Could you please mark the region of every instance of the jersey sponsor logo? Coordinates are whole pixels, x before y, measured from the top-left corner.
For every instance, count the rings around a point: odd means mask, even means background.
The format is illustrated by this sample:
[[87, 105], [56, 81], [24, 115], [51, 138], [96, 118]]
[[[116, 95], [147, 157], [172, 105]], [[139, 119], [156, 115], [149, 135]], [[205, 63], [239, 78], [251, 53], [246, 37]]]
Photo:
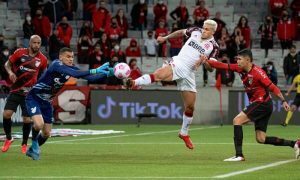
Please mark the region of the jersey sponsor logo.
[[192, 40], [192, 41], [189, 42], [188, 45], [197, 50], [201, 53], [203, 54], [205, 51], [205, 49], [204, 49], [198, 44]]
[[35, 66], [38, 67], [40, 67], [38, 66], [42, 63], [41, 62], [37, 60], [36, 62], [35, 60]]
[[36, 107], [32, 107], [34, 108], [31, 108], [31, 113], [36, 113]]

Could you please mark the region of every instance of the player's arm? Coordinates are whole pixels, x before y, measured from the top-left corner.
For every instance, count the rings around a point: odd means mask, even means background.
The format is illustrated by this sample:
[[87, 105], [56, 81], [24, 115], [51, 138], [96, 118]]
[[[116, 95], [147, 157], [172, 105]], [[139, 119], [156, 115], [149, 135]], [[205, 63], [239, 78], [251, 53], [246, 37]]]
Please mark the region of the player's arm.
[[242, 71], [238, 66], [237, 64], [232, 64], [219, 62], [219, 61], [212, 60], [208, 60], [204, 63], [208, 63], [210, 67], [223, 70], [229, 70], [237, 72], [241, 72]]
[[108, 69], [109, 63], [106, 63], [101, 66], [95, 69], [91, 69], [87, 71], [83, 71], [78, 68], [74, 68], [70, 66], [64, 65], [58, 66], [58, 68], [56, 68], [56, 71], [60, 73], [66, 74], [76, 78], [82, 78], [89, 75], [98, 74], [105, 74], [107, 76], [109, 72]]
[[83, 79], [87, 80], [91, 83], [98, 82], [103, 80], [107, 78], [108, 76], [105, 74], [92, 74], [94, 75], [89, 75], [81, 77]]
[[277, 86], [272, 83], [271, 83], [268, 88], [268, 89], [280, 99], [282, 103], [282, 105], [286, 111], [288, 111], [290, 107], [289, 106], [289, 105], [282, 94], [280, 90]]
[[182, 30], [178, 30], [173, 32], [166, 36], [158, 36], [157, 38], [157, 42], [159, 43], [163, 43], [169, 39], [172, 38], [183, 37], [181, 36], [185, 35], [186, 29], [180, 29]]
[[12, 70], [12, 68], [13, 64], [8, 60], [5, 64], [4, 66], [9, 76], [9, 79], [14, 83], [15, 82], [17, 78], [15, 74]]

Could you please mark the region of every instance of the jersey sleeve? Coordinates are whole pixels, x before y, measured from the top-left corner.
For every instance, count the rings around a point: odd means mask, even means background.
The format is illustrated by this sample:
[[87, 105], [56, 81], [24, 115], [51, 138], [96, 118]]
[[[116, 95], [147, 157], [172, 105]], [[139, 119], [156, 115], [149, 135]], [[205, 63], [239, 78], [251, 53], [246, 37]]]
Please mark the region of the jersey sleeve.
[[208, 58], [208, 59], [217, 60], [217, 59], [219, 52], [219, 46], [215, 43], [213, 43], [213, 49]]
[[269, 87], [272, 83], [272, 82], [268, 77], [263, 71], [261, 71], [257, 73], [258, 78], [261, 83], [264, 87]]
[[17, 49], [9, 58], [9, 60], [12, 64], [16, 62], [20, 57], [22, 53], [21, 54], [22, 49]]
[[194, 26], [190, 27], [185, 30], [185, 36], [189, 38], [189, 36], [190, 38], [193, 31], [198, 31], [202, 32], [201, 28]]
[[242, 72], [242, 69], [237, 66], [239, 65], [235, 64], [230, 64], [224, 63], [217, 61], [213, 60], [209, 60], [207, 61], [212, 68], [227, 70], [229, 70], [234, 71], [239, 73]]
[[54, 69], [55, 71], [60, 73], [69, 75], [76, 78], [81, 78], [85, 76], [90, 75], [90, 71], [82, 71], [78, 68], [74, 66], [68, 66], [61, 63], [56, 63], [56, 67]]

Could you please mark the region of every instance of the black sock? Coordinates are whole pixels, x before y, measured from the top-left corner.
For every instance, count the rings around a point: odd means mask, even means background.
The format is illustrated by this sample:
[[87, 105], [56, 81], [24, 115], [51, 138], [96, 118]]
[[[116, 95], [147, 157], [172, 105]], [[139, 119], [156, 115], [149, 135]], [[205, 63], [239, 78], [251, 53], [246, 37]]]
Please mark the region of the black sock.
[[264, 144], [271, 144], [277, 146], [287, 146], [294, 147], [295, 143], [295, 141], [287, 140], [276, 137], [266, 137]]
[[242, 149], [243, 137], [243, 130], [241, 125], [234, 125], [234, 141], [236, 153], [236, 156], [241, 156], [243, 157]]
[[3, 125], [4, 131], [6, 135], [6, 139], [11, 140], [12, 139], [11, 132], [12, 122], [11, 118], [5, 119], [7, 118], [3, 118]]
[[27, 143], [31, 129], [31, 123], [23, 123], [23, 129], [22, 127], [23, 133], [23, 138], [22, 145], [27, 144]]
[[47, 141], [48, 137], [43, 137], [41, 133], [40, 133], [37, 138], [38, 140], [39, 146], [43, 145], [46, 141]]
[[32, 126], [32, 140], [37, 140], [37, 137], [40, 131], [41, 130], [35, 130], [34, 126]]

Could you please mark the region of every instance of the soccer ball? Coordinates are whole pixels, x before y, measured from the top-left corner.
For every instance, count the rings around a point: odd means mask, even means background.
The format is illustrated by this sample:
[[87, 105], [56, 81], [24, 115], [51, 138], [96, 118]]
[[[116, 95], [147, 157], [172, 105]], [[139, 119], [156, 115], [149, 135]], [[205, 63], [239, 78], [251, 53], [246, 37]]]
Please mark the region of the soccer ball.
[[130, 67], [125, 63], [118, 63], [114, 68], [114, 74], [117, 78], [121, 79], [128, 78], [131, 72]]

